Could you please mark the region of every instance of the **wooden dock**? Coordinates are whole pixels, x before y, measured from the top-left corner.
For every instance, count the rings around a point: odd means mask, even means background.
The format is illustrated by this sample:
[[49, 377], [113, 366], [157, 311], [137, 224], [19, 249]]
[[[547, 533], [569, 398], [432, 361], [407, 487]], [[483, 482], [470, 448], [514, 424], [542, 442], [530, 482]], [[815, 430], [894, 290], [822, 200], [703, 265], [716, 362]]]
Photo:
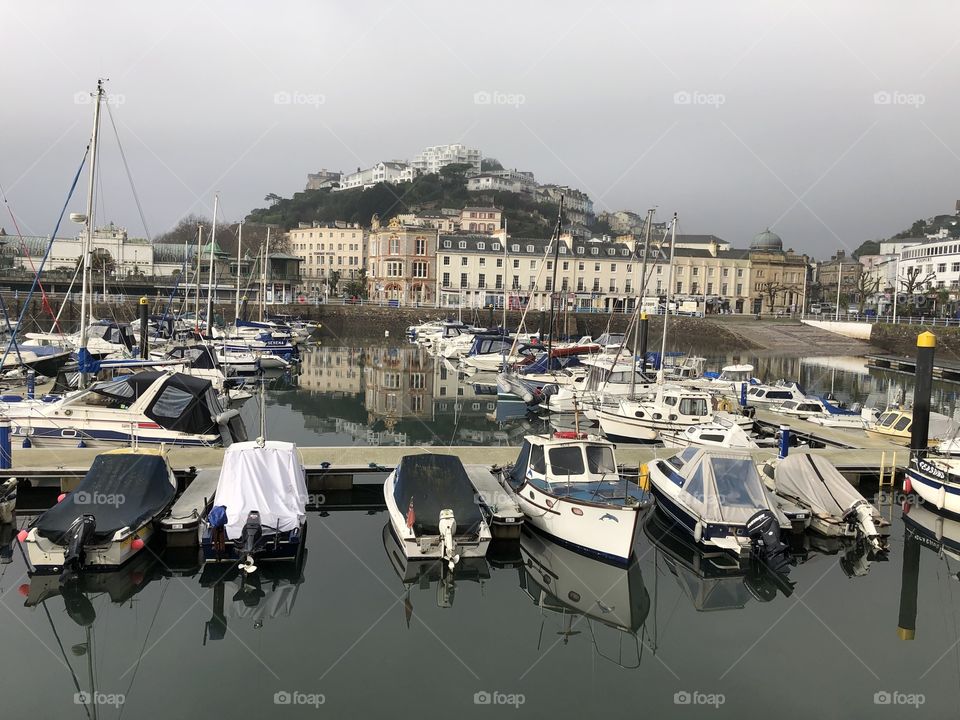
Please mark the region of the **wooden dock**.
[[[915, 375], [917, 362], [915, 356], [877, 355], [866, 355], [867, 367], [870, 368], [911, 375]], [[933, 366], [933, 379], [946, 382], [960, 383], [960, 363], [948, 360], [937, 358]]]

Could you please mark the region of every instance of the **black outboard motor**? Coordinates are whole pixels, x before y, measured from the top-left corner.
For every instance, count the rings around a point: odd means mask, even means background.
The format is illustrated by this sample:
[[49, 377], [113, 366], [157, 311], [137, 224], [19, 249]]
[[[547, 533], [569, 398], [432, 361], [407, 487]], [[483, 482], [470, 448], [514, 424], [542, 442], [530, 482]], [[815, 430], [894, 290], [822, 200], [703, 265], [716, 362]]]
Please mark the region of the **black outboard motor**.
[[780, 526], [776, 516], [771, 510], [767, 509], [756, 512], [746, 523], [746, 532], [753, 542], [753, 551], [756, 557], [773, 572], [783, 573], [788, 571], [790, 559], [788, 546], [780, 540]]
[[60, 580], [61, 585], [65, 584], [69, 579], [77, 574], [83, 567], [85, 559], [84, 545], [93, 538], [96, 528], [96, 518], [90, 514], [83, 514], [72, 523], [64, 534], [63, 539], [66, 545], [63, 568]]
[[259, 511], [250, 511], [244, 526], [239, 540], [240, 546], [240, 552], [243, 557], [243, 561], [239, 566], [240, 569], [247, 573], [255, 572], [257, 568], [254, 563], [253, 555], [260, 547], [262, 536], [262, 527]]

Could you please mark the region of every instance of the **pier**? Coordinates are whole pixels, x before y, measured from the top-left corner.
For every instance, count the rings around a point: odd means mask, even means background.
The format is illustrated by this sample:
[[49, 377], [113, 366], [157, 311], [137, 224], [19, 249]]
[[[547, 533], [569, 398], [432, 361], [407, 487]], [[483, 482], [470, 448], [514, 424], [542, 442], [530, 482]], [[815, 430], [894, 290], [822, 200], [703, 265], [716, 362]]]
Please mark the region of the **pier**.
[[[910, 375], [916, 375], [917, 358], [913, 357], [882, 354], [865, 355], [867, 362], [867, 367], [870, 368]], [[933, 379], [946, 382], [960, 383], [960, 362], [938, 359], [933, 364]]]

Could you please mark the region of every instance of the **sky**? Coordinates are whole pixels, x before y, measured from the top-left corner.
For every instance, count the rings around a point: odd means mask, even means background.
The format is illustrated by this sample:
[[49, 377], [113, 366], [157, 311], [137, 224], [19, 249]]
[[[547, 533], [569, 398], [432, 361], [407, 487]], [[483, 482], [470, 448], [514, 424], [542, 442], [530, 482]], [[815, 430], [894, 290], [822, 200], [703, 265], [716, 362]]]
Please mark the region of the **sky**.
[[[0, 182], [5, 198], [0, 225], [13, 234], [12, 212], [23, 234], [51, 235], [90, 134], [93, 114], [89, 96], [99, 77], [106, 78], [110, 112], [103, 120], [97, 219], [127, 227], [132, 236], [159, 235], [189, 213], [212, 215], [214, 193], [220, 192], [222, 218], [239, 219], [273, 193], [286, 197], [304, 188], [307, 173], [323, 168], [348, 171], [386, 159], [410, 159], [426, 145], [462, 142], [509, 166], [534, 172], [538, 181], [570, 185], [589, 193], [598, 211], [656, 207], [659, 221], [678, 213], [680, 232], [714, 234], [741, 247], [768, 226], [782, 236], [785, 246], [823, 258], [905, 229], [916, 219], [953, 211], [960, 194], [960, 3], [865, 0], [584, 2], [421, 2], [417, 0], [329, 2], [12, 2], [0, 0], [0, 38], [5, 58], [0, 109]], [[87, 180], [84, 174], [67, 209], [83, 211]], [[65, 218], [61, 235], [77, 231]]]

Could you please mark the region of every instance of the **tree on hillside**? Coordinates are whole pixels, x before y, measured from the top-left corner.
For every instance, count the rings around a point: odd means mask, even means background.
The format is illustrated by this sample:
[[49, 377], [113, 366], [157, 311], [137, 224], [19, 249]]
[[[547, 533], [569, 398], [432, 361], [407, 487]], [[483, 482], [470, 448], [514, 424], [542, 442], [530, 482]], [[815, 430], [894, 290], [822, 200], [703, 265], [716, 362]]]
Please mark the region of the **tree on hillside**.
[[501, 163], [496, 159], [491, 157], [489, 158], [483, 158], [481, 161], [481, 171], [483, 172], [503, 170], [504, 169]]
[[893, 239], [898, 239], [912, 237], [922, 237], [927, 231], [927, 224], [925, 220], [919, 219], [913, 223], [910, 229], [902, 231], [893, 236]]
[[274, 193], [269, 193], [264, 198], [265, 202], [268, 202], [272, 206], [279, 202], [284, 198]]
[[346, 284], [344, 290], [349, 297], [358, 297], [366, 300], [368, 296], [366, 268], [360, 268], [355, 277], [350, 279]]
[[852, 256], [854, 259], [858, 259], [862, 256], [867, 255], [875, 255], [880, 253], [880, 245], [879, 241], [873, 240], [863, 241], [860, 246], [853, 251]]

